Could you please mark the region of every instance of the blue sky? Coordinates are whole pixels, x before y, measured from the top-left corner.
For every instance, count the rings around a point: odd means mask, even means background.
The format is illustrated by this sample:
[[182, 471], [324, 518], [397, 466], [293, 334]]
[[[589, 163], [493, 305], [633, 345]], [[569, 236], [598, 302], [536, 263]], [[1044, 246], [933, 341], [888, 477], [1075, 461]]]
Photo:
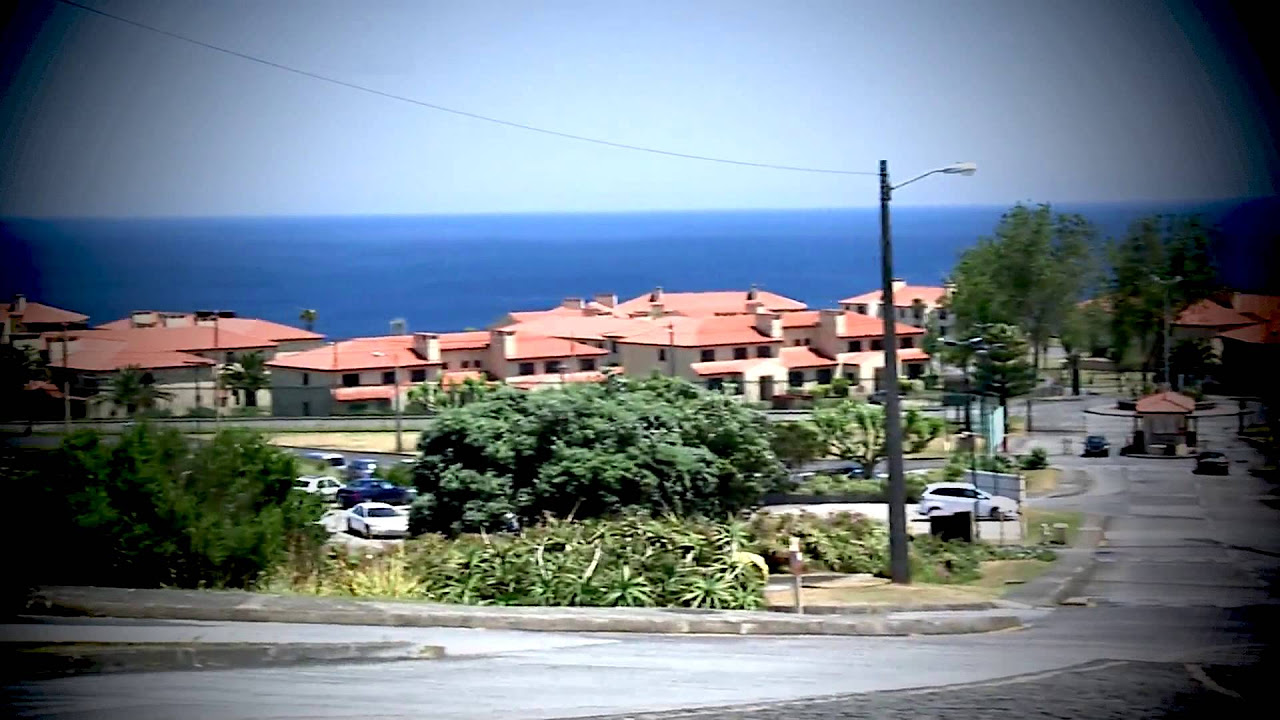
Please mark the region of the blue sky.
[[[873, 171], [885, 157], [898, 178], [953, 161], [974, 160], [981, 168], [974, 178], [938, 177], [901, 191], [899, 203], [928, 205], [1205, 199], [1273, 194], [1275, 150], [1257, 106], [1262, 91], [1186, 3], [1098, 0], [732, 1], [617, 0], [593, 2], [272, 0], [82, 0], [89, 5], [182, 35], [341, 80], [481, 114], [626, 143], [761, 162]], [[0, 214], [47, 216], [381, 214], [863, 206], [876, 203], [875, 178], [803, 174], [717, 165], [594, 146], [444, 114], [268, 68], [65, 6], [32, 0], [21, 17], [40, 26], [26, 38], [8, 38], [0, 106]]]

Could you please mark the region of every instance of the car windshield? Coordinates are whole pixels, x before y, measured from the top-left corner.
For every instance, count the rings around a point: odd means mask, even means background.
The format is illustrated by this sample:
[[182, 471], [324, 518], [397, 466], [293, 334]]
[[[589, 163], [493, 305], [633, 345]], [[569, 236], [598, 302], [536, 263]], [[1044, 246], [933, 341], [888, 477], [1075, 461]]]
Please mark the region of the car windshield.
[[341, 457], [333, 457], [328, 459], [328, 464], [333, 467], [338, 467], [344, 465], [344, 459]]
[[296, 479], [294, 482], [294, 487], [304, 489], [310, 487], [311, 483], [310, 479]]
[[396, 517], [399, 513], [392, 508], [375, 507], [368, 509], [367, 514], [368, 517]]

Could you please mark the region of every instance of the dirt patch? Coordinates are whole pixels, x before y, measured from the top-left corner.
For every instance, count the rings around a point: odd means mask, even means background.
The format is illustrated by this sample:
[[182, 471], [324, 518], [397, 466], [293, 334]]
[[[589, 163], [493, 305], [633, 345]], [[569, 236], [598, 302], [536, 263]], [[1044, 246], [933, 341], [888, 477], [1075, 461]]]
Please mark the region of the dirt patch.
[[[269, 439], [272, 444], [284, 446], [322, 448], [338, 451], [355, 452], [395, 453], [395, 432], [367, 432], [337, 432], [291, 433], [274, 435]], [[418, 432], [406, 432], [402, 434], [403, 448], [411, 452], [416, 443]]]
[[1062, 477], [1062, 470], [1057, 468], [1046, 468], [1044, 469], [1024, 471], [1026, 482], [1026, 491], [1028, 495], [1034, 497], [1048, 494], [1056, 490]]

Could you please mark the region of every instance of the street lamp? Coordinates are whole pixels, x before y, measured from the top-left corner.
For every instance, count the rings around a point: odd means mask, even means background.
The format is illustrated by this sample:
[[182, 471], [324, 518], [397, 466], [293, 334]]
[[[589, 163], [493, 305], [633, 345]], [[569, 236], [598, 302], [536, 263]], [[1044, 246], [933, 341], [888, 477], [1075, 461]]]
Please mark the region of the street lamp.
[[1170, 326], [1171, 322], [1169, 316], [1169, 286], [1180, 282], [1183, 278], [1179, 276], [1163, 279], [1153, 274], [1150, 281], [1162, 285], [1164, 292], [1164, 304], [1162, 316], [1164, 327], [1163, 347], [1164, 373], [1164, 381], [1172, 390], [1173, 386], [1170, 372]]
[[910, 580], [905, 509], [906, 492], [903, 466], [901, 425], [897, 360], [897, 344], [893, 295], [893, 270], [890, 213], [892, 191], [933, 174], [973, 175], [977, 169], [975, 163], [958, 163], [928, 171], [895, 186], [890, 183], [887, 160], [881, 160], [879, 165], [881, 246], [882, 294], [881, 308], [884, 325], [884, 344], [886, 389], [885, 404], [886, 451], [888, 462], [889, 486], [889, 520], [891, 581], [906, 585]]
[[[395, 420], [395, 452], [398, 453], [402, 452], [402, 428], [399, 383], [399, 358], [397, 354], [393, 361], [393, 404]], [[386, 357], [387, 353], [380, 351], [375, 351], [371, 354], [376, 357]]]

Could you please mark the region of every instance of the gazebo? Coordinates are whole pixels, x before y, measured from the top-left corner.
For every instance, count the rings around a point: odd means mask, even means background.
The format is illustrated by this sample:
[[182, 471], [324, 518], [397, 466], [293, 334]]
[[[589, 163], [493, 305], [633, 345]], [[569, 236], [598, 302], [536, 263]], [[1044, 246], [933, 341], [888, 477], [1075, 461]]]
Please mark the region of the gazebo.
[[1190, 397], [1173, 391], [1165, 391], [1144, 397], [1136, 401], [1134, 418], [1135, 430], [1133, 446], [1138, 453], [1146, 452], [1146, 446], [1163, 446], [1164, 454], [1175, 455], [1180, 447], [1194, 448], [1197, 441], [1193, 414], [1197, 408], [1197, 402]]

